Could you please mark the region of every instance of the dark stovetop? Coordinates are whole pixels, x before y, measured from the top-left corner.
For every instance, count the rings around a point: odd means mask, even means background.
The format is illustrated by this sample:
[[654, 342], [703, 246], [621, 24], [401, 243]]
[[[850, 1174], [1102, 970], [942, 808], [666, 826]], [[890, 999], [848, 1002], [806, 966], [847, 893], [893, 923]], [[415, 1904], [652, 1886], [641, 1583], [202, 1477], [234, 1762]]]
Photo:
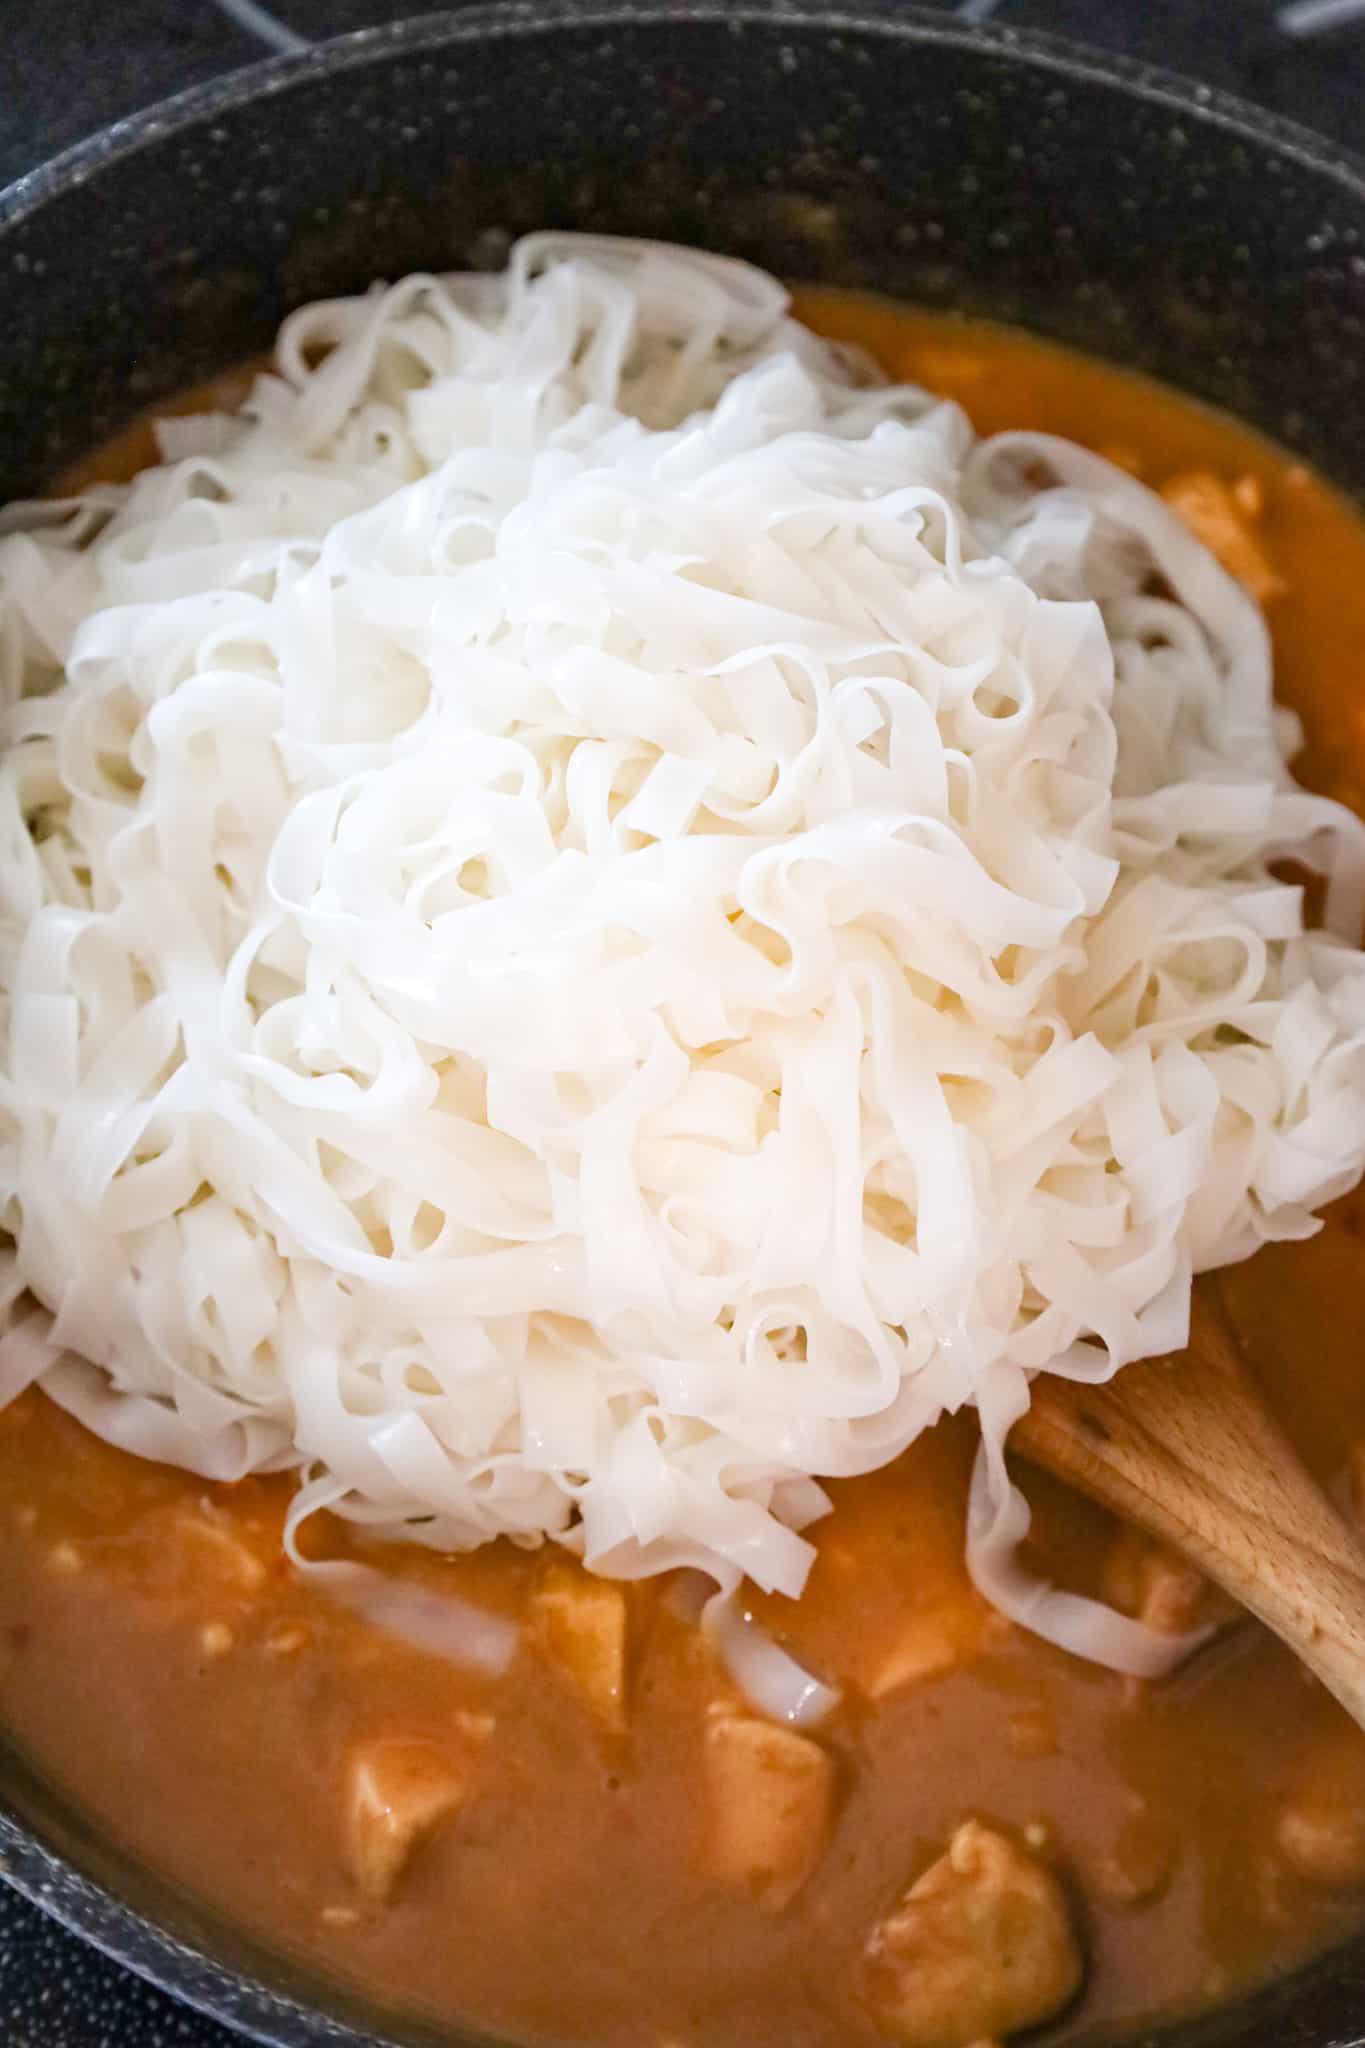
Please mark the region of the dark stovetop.
[[[4, 0], [0, 10], [0, 185], [111, 120], [263, 54], [261, 44], [206, 0]], [[1365, 20], [1307, 37], [1288, 36], [1276, 24], [1285, 0], [994, 0], [938, 0], [946, 12], [1048, 29], [1106, 49], [1131, 53], [1236, 91], [1361, 149], [1365, 147]], [[80, 1944], [0, 1884], [0, 2042], [7, 2048], [232, 2048], [225, 2030], [169, 2001]], [[277, 21], [310, 41], [431, 9], [433, 0], [268, 0]]]

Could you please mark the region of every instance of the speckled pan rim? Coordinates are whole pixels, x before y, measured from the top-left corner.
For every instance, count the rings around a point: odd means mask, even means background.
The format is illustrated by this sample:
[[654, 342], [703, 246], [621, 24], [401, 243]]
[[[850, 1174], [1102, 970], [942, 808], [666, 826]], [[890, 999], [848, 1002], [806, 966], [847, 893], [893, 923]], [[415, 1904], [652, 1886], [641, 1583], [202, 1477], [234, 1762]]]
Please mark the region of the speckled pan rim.
[[873, 35], [894, 44], [989, 50], [1045, 74], [1119, 89], [1135, 97], [1240, 136], [1342, 186], [1355, 199], [1365, 199], [1365, 157], [1311, 129], [1225, 91], [1138, 59], [1098, 52], [1070, 39], [996, 22], [969, 25], [904, 0], [862, 0], [854, 7], [829, 6], [822, 0], [617, 0], [487, 0], [460, 10], [426, 13], [327, 39], [303, 51], [261, 58], [124, 117], [0, 188], [0, 235], [53, 198], [86, 182], [103, 167], [248, 100], [264, 100], [321, 76], [331, 77], [400, 54], [553, 34], [569, 28], [612, 30], [638, 25], [683, 28], [696, 23], [727, 26], [736, 35], [787, 28], [832, 34]]
[[[72, 1934], [180, 2002], [269, 2048], [382, 2048], [382, 2038], [363, 2032], [221, 1963], [136, 1911], [47, 1847], [11, 1815], [0, 1808], [0, 1878]], [[451, 2048], [466, 2048], [452, 2039]]]
[[[877, 38], [892, 45], [986, 50], [1040, 74], [1107, 88], [1236, 136], [1333, 184], [1354, 202], [1365, 207], [1365, 157], [1232, 94], [1135, 59], [1099, 54], [1067, 39], [997, 23], [970, 25], [898, 0], [862, 0], [854, 7], [829, 6], [818, 0], [514, 0], [488, 0], [455, 13], [432, 12], [325, 40], [300, 53], [262, 58], [120, 119], [0, 189], [0, 243], [47, 205], [143, 149], [239, 107], [399, 56], [580, 30], [725, 25], [737, 36], [789, 31]], [[120, 1899], [0, 1806], [0, 1878], [75, 1936], [177, 2000], [267, 2048], [387, 2048], [397, 2037], [363, 2030], [216, 1958]], [[1225, 2025], [1252, 2022], [1274, 1989], [1211, 2023], [1148, 2036], [1180, 2044], [1217, 2040]], [[413, 2040], [443, 2041], [445, 2048], [500, 2048], [492, 2037], [469, 2030], [436, 2032], [393, 2016]], [[1330, 1955], [1308, 1969], [1306, 1979], [1331, 1976]], [[1365, 2041], [1341, 2037], [1335, 2048], [1365, 2048]]]

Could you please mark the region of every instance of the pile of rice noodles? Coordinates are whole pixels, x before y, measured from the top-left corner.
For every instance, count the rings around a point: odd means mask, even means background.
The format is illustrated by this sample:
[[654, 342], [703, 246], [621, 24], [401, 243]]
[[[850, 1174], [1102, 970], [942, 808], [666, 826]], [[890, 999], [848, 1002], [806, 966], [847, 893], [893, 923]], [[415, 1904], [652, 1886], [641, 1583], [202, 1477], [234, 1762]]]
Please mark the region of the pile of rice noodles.
[[[737, 262], [657, 245], [542, 233], [516, 244], [503, 275], [422, 277], [294, 314], [240, 413], [166, 422], [160, 464], [131, 483], [9, 513], [0, 552], [1, 1223], [9, 1230], [0, 1399], [33, 1382], [106, 1440], [217, 1480], [292, 1467], [301, 1477], [290, 1528], [317, 1508], [441, 1550], [551, 1537], [621, 1579], [682, 1566], [799, 1595], [827, 1477], [879, 1468], [947, 1412], [974, 1405], [982, 1426], [968, 1537], [974, 1580], [997, 1606], [1057, 1644], [1128, 1673], [1156, 1674], [1189, 1646], [1025, 1575], [1015, 1555], [1028, 1518], [1001, 1452], [1042, 1368], [1092, 1382], [1186, 1338], [1192, 1274], [1314, 1230], [1313, 1208], [1352, 1185], [1365, 1165], [1365, 833], [1349, 814], [1291, 781], [1294, 720], [1273, 706], [1267, 634], [1255, 605], [1147, 488], [1073, 444], [1031, 432], [978, 440], [963, 412], [804, 332], [777, 281]], [[712, 1617], [741, 1681], [768, 1711], [813, 1719], [832, 1697], [730, 1603]], [[1323, 929], [1309, 931], [1286, 857], [1326, 878]]]

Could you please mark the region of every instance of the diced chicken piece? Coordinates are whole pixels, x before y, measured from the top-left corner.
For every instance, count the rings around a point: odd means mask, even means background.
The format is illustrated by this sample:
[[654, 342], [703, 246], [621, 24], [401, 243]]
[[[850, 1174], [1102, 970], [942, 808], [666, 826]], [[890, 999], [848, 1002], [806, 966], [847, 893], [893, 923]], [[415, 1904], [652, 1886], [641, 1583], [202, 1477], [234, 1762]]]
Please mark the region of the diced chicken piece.
[[1232, 486], [1231, 495], [1238, 509], [1248, 518], [1257, 519], [1263, 514], [1265, 503], [1264, 489], [1260, 479], [1250, 474], [1243, 474]]
[[1265, 1853], [1252, 1855], [1242, 1880], [1252, 1909], [1264, 1928], [1288, 1930], [1302, 1924], [1304, 1912], [1302, 1884], [1276, 1847]]
[[1282, 593], [1286, 587], [1251, 527], [1247, 504], [1257, 500], [1237, 485], [1231, 489], [1211, 472], [1191, 471], [1168, 480], [1160, 493], [1172, 510], [1235, 578], [1262, 604]]
[[576, 1685], [593, 1714], [609, 1731], [622, 1732], [626, 1721], [626, 1673], [628, 1617], [626, 1594], [620, 1585], [591, 1575], [578, 1565], [563, 1563], [548, 1568], [537, 1589], [534, 1601], [537, 1631], [547, 1654]]
[[1146, 1806], [1137, 1806], [1122, 1825], [1110, 1850], [1102, 1856], [1092, 1874], [1095, 1891], [1112, 1907], [1122, 1910], [1136, 1910], [1160, 1897], [1168, 1887], [1176, 1860], [1176, 1846], [1168, 1826]]
[[453, 1726], [469, 1750], [476, 1750], [486, 1744], [496, 1730], [496, 1717], [490, 1713], [467, 1710], [457, 1710], [453, 1716]]
[[1332, 1888], [1353, 1889], [1365, 1885], [1365, 1807], [1355, 1805], [1340, 1809], [1301, 1794], [1284, 1807], [1275, 1832], [1280, 1852], [1297, 1874], [1310, 1882]]
[[1280, 1812], [1276, 1826], [1276, 1845], [1282, 1857], [1298, 1876], [1315, 1885], [1342, 1890], [1365, 1887], [1365, 1742], [1354, 1728], [1341, 1727], [1320, 1738], [1308, 1758], [1297, 1785]]
[[889, 1647], [884, 1661], [866, 1687], [869, 1698], [879, 1700], [906, 1687], [946, 1673], [960, 1661], [960, 1653], [952, 1632], [941, 1615], [929, 1608], [910, 1618], [903, 1634]]
[[291, 1656], [297, 1654], [309, 1641], [308, 1630], [299, 1623], [283, 1623], [273, 1629], [267, 1637], [264, 1646], [267, 1653], [272, 1656]]
[[217, 1596], [248, 1598], [262, 1587], [268, 1568], [243, 1534], [229, 1520], [209, 1506], [177, 1508], [170, 1517], [166, 1533], [165, 1571], [199, 1599], [210, 1587]]
[[941, 1675], [980, 1656], [991, 1611], [969, 1587], [959, 1599], [940, 1599], [910, 1612], [865, 1687], [868, 1697], [877, 1701], [904, 1688]]
[[788, 1728], [721, 1709], [715, 1713], [706, 1730], [706, 1799], [707, 1859], [712, 1870], [725, 1883], [748, 1890], [763, 1911], [776, 1915], [788, 1906], [814, 1870], [827, 1842], [834, 1812], [835, 1770], [831, 1756], [819, 1743]]
[[345, 1815], [347, 1858], [356, 1885], [370, 1899], [381, 1904], [389, 1898], [415, 1852], [467, 1799], [470, 1783], [468, 1771], [431, 1744], [383, 1738], [360, 1745], [352, 1752], [346, 1768]]
[[1220, 1625], [1236, 1617], [1236, 1606], [1185, 1559], [1137, 1530], [1129, 1528], [1122, 1531], [1105, 1565], [1103, 1595], [1113, 1606], [1159, 1632], [1177, 1635], [1205, 1625]]
[[1040, 1705], [1021, 1708], [1011, 1714], [1006, 1725], [1006, 1735], [1012, 1753], [1022, 1760], [1034, 1760], [1056, 1755], [1059, 1740], [1056, 1713], [1050, 1706]]
[[957, 1829], [947, 1850], [911, 1887], [897, 1910], [874, 1930], [865, 1954], [867, 1996], [883, 2028], [903, 2048], [964, 2048], [1041, 2024], [1061, 2010], [1079, 1990], [1083, 1963], [1067, 1903], [1058, 1880], [1041, 1860], [1007, 1836], [973, 1821]]

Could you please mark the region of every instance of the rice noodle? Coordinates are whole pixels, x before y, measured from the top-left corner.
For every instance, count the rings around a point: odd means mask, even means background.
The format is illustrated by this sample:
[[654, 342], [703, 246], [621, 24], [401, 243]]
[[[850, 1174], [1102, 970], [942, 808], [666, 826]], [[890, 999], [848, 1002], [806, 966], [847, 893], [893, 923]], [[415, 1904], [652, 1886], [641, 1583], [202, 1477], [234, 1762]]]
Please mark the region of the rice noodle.
[[[682, 1566], [799, 1595], [825, 1478], [876, 1468], [947, 1412], [975, 1403], [984, 1429], [968, 1545], [976, 1580], [1007, 1611], [1083, 1656], [1150, 1673], [1187, 1647], [1023, 1577], [1014, 1554], [1028, 1519], [1000, 1451], [1040, 1368], [1094, 1381], [1185, 1337], [1192, 1274], [1313, 1230], [1313, 1209], [1356, 1181], [1365, 1160], [1365, 835], [1351, 815], [1292, 783], [1293, 720], [1272, 708], [1268, 639], [1256, 607], [1150, 491], [1092, 455], [1037, 433], [978, 441], [958, 407], [894, 386], [791, 322], [781, 286], [743, 264], [659, 246], [542, 234], [519, 244], [503, 277], [423, 278], [294, 314], [240, 415], [169, 424], [163, 466], [57, 507], [12, 508], [0, 544], [0, 993], [0, 1218], [15, 1240], [3, 1301], [42, 1304], [0, 1342], [0, 1399], [34, 1379], [103, 1436], [214, 1477], [298, 1468], [345, 1517], [441, 1550], [552, 1537], [621, 1578]], [[759, 1704], [808, 1716], [805, 1677], [774, 1645]], [[1327, 878], [1326, 930], [1305, 930], [1302, 892], [1271, 865], [1288, 855]]]
[[715, 1593], [703, 1612], [703, 1626], [729, 1672], [752, 1705], [771, 1718], [803, 1727], [814, 1726], [824, 1719], [841, 1698], [840, 1690], [817, 1678], [768, 1634], [749, 1611], [741, 1607], [733, 1590]]

